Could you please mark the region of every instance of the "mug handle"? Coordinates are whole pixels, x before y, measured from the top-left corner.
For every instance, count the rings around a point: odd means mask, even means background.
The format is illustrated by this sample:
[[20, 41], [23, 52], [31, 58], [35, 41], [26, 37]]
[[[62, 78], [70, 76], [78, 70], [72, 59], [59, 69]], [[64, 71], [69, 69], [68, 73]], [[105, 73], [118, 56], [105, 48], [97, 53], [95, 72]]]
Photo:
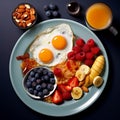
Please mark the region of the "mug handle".
[[114, 26], [110, 26], [109, 31], [115, 36], [119, 35], [118, 34], [118, 31]]

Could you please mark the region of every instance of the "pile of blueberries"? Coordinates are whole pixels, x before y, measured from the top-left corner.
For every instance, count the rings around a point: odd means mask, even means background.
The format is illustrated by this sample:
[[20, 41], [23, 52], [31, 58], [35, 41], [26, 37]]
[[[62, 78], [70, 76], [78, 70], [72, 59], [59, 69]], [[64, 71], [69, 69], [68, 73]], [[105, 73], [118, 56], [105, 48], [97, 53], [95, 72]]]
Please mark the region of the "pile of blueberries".
[[49, 95], [54, 89], [56, 82], [53, 72], [48, 69], [43, 67], [39, 67], [39, 68], [32, 69], [26, 76], [25, 78], [24, 85], [25, 87], [31, 95], [34, 95], [40, 98], [44, 98], [44, 97]]
[[44, 8], [45, 14], [46, 16], [50, 18], [54, 18], [59, 17], [60, 14], [59, 14], [57, 6], [54, 4], [50, 3], [49, 5], [44, 5], [43, 10]]

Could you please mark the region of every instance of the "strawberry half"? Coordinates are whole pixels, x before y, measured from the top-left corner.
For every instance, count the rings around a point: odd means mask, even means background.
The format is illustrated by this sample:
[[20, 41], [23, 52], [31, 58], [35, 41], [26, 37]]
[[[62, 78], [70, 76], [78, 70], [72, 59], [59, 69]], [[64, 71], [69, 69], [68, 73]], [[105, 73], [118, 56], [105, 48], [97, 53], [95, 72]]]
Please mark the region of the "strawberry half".
[[79, 85], [78, 78], [76, 77], [71, 77], [73, 78], [69, 79], [68, 84], [69, 86], [73, 88], [73, 87], [77, 87]]
[[53, 95], [52, 100], [54, 104], [61, 104], [63, 102], [63, 98], [61, 93], [57, 90], [56, 89]]
[[70, 91], [67, 90], [65, 85], [63, 84], [59, 84], [58, 87], [58, 89], [61, 93], [64, 100], [68, 100], [71, 99], [71, 95]]

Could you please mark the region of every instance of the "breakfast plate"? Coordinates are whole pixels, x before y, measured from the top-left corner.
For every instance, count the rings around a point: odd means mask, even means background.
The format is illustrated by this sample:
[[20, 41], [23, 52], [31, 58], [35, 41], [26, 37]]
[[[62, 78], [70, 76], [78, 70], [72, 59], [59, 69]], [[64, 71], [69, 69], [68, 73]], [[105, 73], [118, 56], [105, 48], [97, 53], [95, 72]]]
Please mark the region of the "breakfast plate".
[[[102, 93], [104, 89], [107, 82], [109, 70], [109, 64], [107, 54], [105, 49], [99, 38], [91, 31], [87, 28], [81, 24], [77, 22], [71, 20], [63, 19], [53, 19], [51, 20], [43, 21], [27, 31], [19, 38], [13, 49], [10, 57], [9, 68], [10, 77], [12, 85], [16, 93], [23, 103], [33, 110], [37, 112], [45, 115], [54, 116], [67, 116], [75, 114], [82, 111], [86, 109], [94, 103], [99, 97]], [[104, 80], [104, 82], [102, 86], [100, 88], [90, 87], [90, 89], [89, 93], [85, 93], [84, 97], [76, 101], [74, 100], [66, 101], [62, 104], [61, 105], [57, 105], [41, 101], [42, 100], [36, 100], [29, 97], [25, 92], [22, 85], [23, 76], [21, 70], [20, 65], [21, 61], [17, 61], [16, 58], [18, 55], [22, 55], [26, 52], [30, 45], [38, 34], [48, 28], [56, 25], [60, 24], [62, 23], [66, 23], [70, 25], [72, 30], [75, 35], [79, 36], [85, 40], [86, 42], [89, 38], [93, 38], [101, 50], [105, 58], [105, 67], [102, 76]]]

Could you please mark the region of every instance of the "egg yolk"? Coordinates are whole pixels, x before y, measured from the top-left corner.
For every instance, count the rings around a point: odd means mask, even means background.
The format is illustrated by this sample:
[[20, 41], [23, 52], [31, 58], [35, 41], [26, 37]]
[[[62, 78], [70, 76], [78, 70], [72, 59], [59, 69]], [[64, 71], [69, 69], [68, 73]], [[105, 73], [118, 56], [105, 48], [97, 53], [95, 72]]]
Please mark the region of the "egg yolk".
[[39, 58], [42, 62], [46, 63], [50, 63], [53, 59], [53, 54], [51, 50], [44, 48], [46, 49], [42, 49], [39, 54]]
[[59, 50], [61, 50], [65, 48], [67, 44], [67, 43], [66, 39], [62, 36], [55, 36], [52, 40], [52, 44], [54, 47], [55, 48]]

